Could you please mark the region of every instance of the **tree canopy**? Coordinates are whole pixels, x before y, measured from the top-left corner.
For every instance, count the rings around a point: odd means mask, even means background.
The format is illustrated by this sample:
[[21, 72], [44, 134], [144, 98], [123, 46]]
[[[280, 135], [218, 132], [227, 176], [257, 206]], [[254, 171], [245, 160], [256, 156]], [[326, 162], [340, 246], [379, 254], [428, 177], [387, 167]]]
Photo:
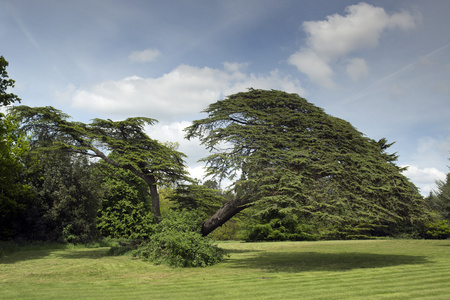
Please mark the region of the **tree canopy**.
[[[208, 114], [206, 118], [194, 121], [186, 130], [188, 139], [196, 137], [213, 153], [202, 160], [206, 162], [208, 175], [217, 180], [233, 180], [233, 199], [219, 197], [208, 189], [194, 185], [180, 186], [173, 200], [181, 208], [199, 209], [208, 214], [209, 218], [203, 222], [201, 232], [206, 236], [245, 208], [252, 206], [257, 213], [298, 220], [306, 219], [340, 228], [375, 228], [394, 225], [421, 222], [428, 218], [427, 211], [417, 188], [401, 173], [403, 169], [395, 165], [396, 155], [387, 153], [390, 144], [384, 139], [376, 141], [365, 136], [346, 121], [329, 115], [319, 108], [297, 95], [283, 92], [251, 89], [247, 92], [238, 93], [210, 105], [204, 112]], [[107, 168], [108, 174], [130, 182], [123, 173], [109, 170], [124, 169], [146, 184], [145, 193], [151, 198], [152, 210], [157, 223], [161, 220], [158, 187], [189, 181], [183, 160], [184, 155], [170, 146], [152, 139], [144, 132], [145, 126], [153, 124], [157, 120], [141, 117], [128, 118], [122, 121], [95, 119], [89, 124], [69, 121], [69, 116], [51, 107], [37, 107], [17, 106], [10, 109], [11, 114], [20, 124], [20, 130], [28, 134], [31, 147], [45, 140], [53, 141], [43, 149], [65, 150], [101, 159], [113, 169]], [[142, 189], [142, 185], [136, 184], [136, 188]]]
[[7, 93], [7, 89], [9, 88], [13, 88], [14, 86], [15, 81], [12, 79], [8, 79], [9, 77], [6, 68], [8, 65], [8, 63], [3, 56], [0, 56], [0, 106], [2, 105], [6, 106], [11, 104], [15, 102], [20, 102], [21, 99], [16, 95], [12, 93]]
[[428, 198], [429, 205], [431, 209], [437, 211], [442, 217], [444, 219], [450, 222], [450, 173], [447, 173], [445, 181], [441, 180], [436, 181], [437, 188], [433, 192]]
[[[140, 117], [129, 118], [122, 121], [95, 119], [89, 124], [69, 121], [69, 116], [52, 107], [39, 107], [17, 106], [10, 109], [11, 114], [21, 123], [20, 130], [29, 134], [31, 145], [40, 142], [47, 136], [59, 136], [57, 140], [46, 148], [58, 150], [65, 150], [83, 154], [95, 158], [99, 158], [115, 168], [127, 170], [144, 181], [148, 188], [146, 192], [151, 198], [153, 212], [157, 222], [160, 221], [161, 216], [157, 186], [157, 182], [175, 182], [187, 179], [183, 154], [151, 138], [144, 132], [145, 126], [154, 124], [156, 120], [150, 118]], [[107, 155], [114, 152], [115, 156]]]
[[[13, 234], [14, 230], [12, 228], [17, 227], [15, 223], [18, 212], [22, 211], [25, 207], [24, 200], [29, 194], [29, 189], [24, 182], [22, 174], [24, 169], [21, 161], [21, 157], [28, 149], [28, 144], [24, 136], [17, 132], [18, 124], [9, 117], [0, 112], [0, 238], [9, 237]], [[6, 69], [8, 62], [0, 55], [0, 107], [9, 105], [16, 101], [20, 102], [20, 98], [16, 95], [12, 93], [7, 93], [7, 89], [14, 87], [14, 80], [9, 79]]]
[[233, 180], [237, 197], [226, 204], [203, 224], [203, 234], [207, 234], [246, 207], [260, 205], [260, 211], [276, 209], [287, 215], [314, 216], [319, 222], [327, 222], [344, 226], [366, 224], [373, 226], [400, 223], [413, 223], [426, 217], [423, 200], [415, 186], [401, 173], [403, 169], [395, 165], [396, 155], [385, 152], [391, 144], [384, 139], [376, 141], [365, 136], [346, 121], [329, 115], [300, 96], [279, 91], [251, 89], [247, 92], [237, 93], [210, 105], [204, 112], [208, 114], [206, 118], [194, 121], [186, 130], [188, 139], [198, 137], [202, 144], [213, 153], [202, 160], [207, 164], [207, 174], [215, 178]]

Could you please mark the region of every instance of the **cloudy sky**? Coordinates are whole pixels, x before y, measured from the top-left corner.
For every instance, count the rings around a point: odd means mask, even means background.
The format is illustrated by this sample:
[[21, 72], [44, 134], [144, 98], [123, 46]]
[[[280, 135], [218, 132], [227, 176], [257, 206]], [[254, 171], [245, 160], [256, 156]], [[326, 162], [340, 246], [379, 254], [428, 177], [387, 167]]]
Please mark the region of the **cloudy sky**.
[[210, 104], [226, 96], [249, 88], [276, 89], [299, 94], [332, 115], [346, 120], [372, 139], [387, 138], [389, 142], [396, 142], [390, 149], [399, 155], [399, 165], [410, 167], [405, 174], [427, 195], [437, 179], [443, 179], [449, 170], [450, 138], [450, 0], [349, 1], [343, 0], [177, 0], [164, 1], [150, 0], [0, 0], [0, 53], [9, 62], [8, 73], [17, 82], [14, 92], [22, 98], [22, 104], [30, 106], [53, 106], [69, 114], [77, 121], [87, 122], [94, 118], [122, 119], [132, 116], [143, 116], [159, 119], [159, 124], [149, 128], [149, 135], [161, 141], [178, 141], [181, 151], [188, 155], [187, 161], [194, 176], [200, 177], [203, 169], [196, 161], [207, 154], [197, 141], [186, 141], [182, 130]]

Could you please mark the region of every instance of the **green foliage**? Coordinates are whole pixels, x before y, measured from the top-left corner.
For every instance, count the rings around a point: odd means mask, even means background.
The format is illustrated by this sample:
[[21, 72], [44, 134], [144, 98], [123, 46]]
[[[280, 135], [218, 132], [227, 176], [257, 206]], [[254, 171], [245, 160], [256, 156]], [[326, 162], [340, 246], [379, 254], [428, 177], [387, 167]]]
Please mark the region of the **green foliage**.
[[[7, 93], [8, 88], [13, 88], [14, 86], [15, 81], [11, 79], [7, 79], [9, 78], [6, 68], [8, 65], [8, 63], [3, 56], [0, 56], [0, 106], [6, 106], [11, 104], [15, 102], [20, 102], [21, 100], [18, 96], [12, 93]], [[0, 118], [1, 120], [1, 115]]]
[[34, 239], [75, 243], [87, 243], [98, 239], [98, 231], [96, 227], [96, 217], [100, 198], [103, 192], [100, 186], [99, 178], [93, 174], [93, 166], [86, 157], [68, 153], [52, 152], [30, 152], [27, 165], [30, 171], [28, 177], [29, 183], [35, 193], [35, 197], [29, 199], [30, 204], [24, 216], [27, 220], [26, 228], [28, 232], [22, 234], [28, 239]]
[[[8, 116], [0, 112], [0, 239], [5, 239], [12, 238], [20, 228], [19, 213], [25, 209], [26, 205], [26, 198], [30, 196], [30, 191], [23, 178], [22, 174], [24, 170], [21, 160], [22, 156], [28, 151], [28, 145], [23, 134], [19, 134], [17, 131], [18, 124]], [[20, 100], [15, 94], [6, 92], [8, 89], [14, 87], [14, 80], [10, 79], [6, 70], [8, 63], [3, 56], [0, 56], [0, 107], [9, 105]]]
[[[330, 226], [321, 232], [321, 236], [323, 239], [344, 240], [372, 239], [373, 239], [375, 235], [372, 231], [377, 228], [382, 226], [360, 222], [362, 223], [354, 222], [344, 224], [338, 224], [338, 226]], [[386, 234], [382, 236], [394, 236], [392, 235]]]
[[[97, 226], [102, 236], [114, 238], [123, 238], [137, 240], [148, 239], [155, 223], [155, 219], [152, 213], [149, 197], [143, 190], [145, 190], [145, 183], [130, 172], [125, 170], [118, 171], [119, 177], [104, 176], [102, 185], [105, 190], [105, 193], [101, 200], [101, 205], [98, 213]], [[103, 170], [108, 169], [106, 163], [99, 163], [97, 168]], [[138, 190], [137, 186], [141, 187]]]
[[321, 108], [315, 106], [297, 95], [282, 92], [251, 89], [247, 92], [238, 93], [210, 105], [204, 112], [208, 114], [207, 118], [195, 121], [186, 129], [188, 138], [198, 137], [203, 145], [213, 153], [202, 160], [207, 163], [207, 173], [215, 178], [236, 180], [234, 184], [238, 205], [230, 207], [237, 212], [247, 205], [256, 205], [263, 210], [277, 210], [284, 215], [297, 216], [301, 219], [311, 218], [323, 224], [333, 224], [334, 228], [349, 226], [388, 226], [422, 224], [431, 218], [417, 188], [401, 173], [403, 169], [395, 165], [396, 155], [385, 152], [391, 146], [383, 139], [376, 141], [366, 137], [346, 121], [326, 114]]
[[144, 259], [151, 261], [156, 264], [165, 264], [174, 267], [204, 267], [212, 265], [223, 260], [226, 252], [214, 245], [210, 239], [201, 235], [200, 230], [202, 219], [201, 215], [195, 212], [184, 211], [173, 212], [165, 216], [161, 222], [156, 227], [149, 241], [140, 245], [136, 251], [136, 255]]
[[446, 239], [450, 238], [450, 225], [448, 221], [444, 220], [439, 220], [437, 221], [425, 224], [424, 229], [423, 227], [421, 236], [426, 239]]
[[[32, 144], [50, 136], [57, 136], [61, 138], [49, 145], [45, 145], [46, 149], [57, 150], [63, 150], [81, 154], [91, 157], [100, 158], [117, 170], [127, 170], [144, 181], [147, 186], [147, 192], [152, 200], [152, 210], [158, 222], [161, 216], [157, 188], [157, 183], [172, 183], [187, 179], [187, 174], [183, 159], [183, 154], [149, 137], [144, 130], [146, 125], [153, 125], [157, 120], [144, 117], [135, 117], [120, 121], [96, 119], [89, 124], [78, 122], [71, 122], [68, 115], [52, 107], [36, 107], [18, 106], [11, 109], [16, 119], [21, 122], [20, 130], [29, 134]], [[111, 157], [106, 154], [114, 152], [115, 156]]]
[[185, 184], [179, 185], [170, 199], [178, 208], [183, 209], [194, 210], [206, 215], [211, 215], [225, 203], [228, 200], [220, 194], [220, 191], [206, 187], [206, 186], [197, 184], [196, 182], [191, 184]]
[[450, 173], [447, 172], [446, 181], [439, 181], [441, 180], [436, 181], [437, 189], [427, 198], [427, 202], [431, 209], [437, 212], [441, 217], [450, 222]]
[[242, 238], [247, 241], [261, 241], [265, 240], [270, 241], [294, 240], [301, 241], [309, 241], [318, 240], [319, 236], [317, 233], [317, 227], [306, 223], [306, 220], [299, 220], [298, 216], [284, 214], [278, 210], [272, 209], [255, 215], [255, 216], [247, 221], [242, 232]]
[[159, 186], [158, 188], [160, 199], [161, 212], [162, 216], [163, 216], [169, 213], [173, 205], [172, 201], [171, 200], [173, 196], [175, 193], [175, 188], [171, 185], [162, 185], [164, 186]]
[[421, 230], [420, 234], [423, 238], [432, 239], [445, 239], [450, 238], [450, 173], [447, 173], [445, 182], [440, 180], [436, 181], [437, 189], [431, 193], [426, 199], [428, 205], [431, 210], [435, 212], [437, 216], [434, 222], [430, 222], [426, 224]]
[[23, 161], [23, 156], [27, 153], [29, 146], [24, 135], [18, 133], [17, 130], [18, 125], [8, 115], [4, 118], [0, 117], [0, 239], [8, 239], [17, 235], [20, 230], [21, 224], [21, 215], [27, 207], [27, 201], [32, 195], [32, 191], [26, 182], [25, 173], [25, 167]]
[[220, 227], [213, 231], [209, 236], [212, 240], [227, 241], [238, 240], [242, 239], [241, 235], [242, 225], [243, 221], [240, 219], [235, 217], [224, 224]]

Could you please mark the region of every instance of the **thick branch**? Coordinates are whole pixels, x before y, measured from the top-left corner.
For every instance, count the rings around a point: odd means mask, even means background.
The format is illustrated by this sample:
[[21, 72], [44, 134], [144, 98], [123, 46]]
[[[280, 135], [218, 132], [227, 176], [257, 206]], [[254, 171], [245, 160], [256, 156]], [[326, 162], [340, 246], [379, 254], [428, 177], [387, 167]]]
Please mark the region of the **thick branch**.
[[228, 202], [215, 212], [213, 216], [212, 216], [202, 224], [201, 232], [203, 236], [206, 236], [213, 231], [224, 224], [234, 216], [243, 210], [251, 205], [247, 199], [239, 198]]

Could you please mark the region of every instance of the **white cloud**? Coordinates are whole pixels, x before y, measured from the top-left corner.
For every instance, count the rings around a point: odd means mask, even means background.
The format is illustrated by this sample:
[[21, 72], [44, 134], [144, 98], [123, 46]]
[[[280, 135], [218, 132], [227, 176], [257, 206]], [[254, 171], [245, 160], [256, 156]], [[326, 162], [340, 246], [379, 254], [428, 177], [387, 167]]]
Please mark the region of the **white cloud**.
[[129, 59], [133, 62], [137, 62], [142, 63], [155, 61], [157, 57], [161, 56], [161, 52], [157, 49], [145, 49], [147, 50], [139, 51], [135, 51], [130, 54]]
[[332, 79], [333, 71], [327, 62], [323, 59], [315, 52], [309, 49], [304, 49], [292, 55], [289, 59], [289, 63], [296, 66], [300, 72], [307, 74], [310, 79], [324, 87], [331, 88], [335, 87], [335, 84]]
[[243, 63], [229, 62], [225, 62], [224, 64], [223, 62], [224, 70], [231, 73], [241, 73], [243, 69], [248, 67], [249, 65], [249, 63]]
[[152, 117], [162, 121], [168, 119], [196, 114], [206, 108], [208, 104], [212, 103], [227, 95], [243, 91], [250, 87], [266, 89], [278, 89], [294, 93], [305, 94], [298, 80], [282, 75], [276, 70], [266, 74], [245, 73], [241, 70], [246, 64], [224, 63], [224, 69], [202, 68], [182, 64], [170, 72], [156, 78], [144, 78], [133, 76], [116, 81], [107, 81], [96, 84], [89, 89], [79, 89], [72, 92], [71, 102], [74, 107], [95, 111], [110, 113], [122, 116], [136, 115]]
[[367, 65], [364, 59], [358, 58], [354, 58], [349, 60], [347, 66], [346, 65], [346, 70], [348, 74], [353, 81], [357, 81], [365, 78], [368, 76], [369, 70]]
[[189, 167], [188, 170], [188, 171], [193, 179], [197, 179], [201, 181], [203, 181], [205, 176], [206, 171], [204, 167], [202, 166], [197, 166], [193, 167]]
[[[419, 188], [422, 195], [427, 196], [430, 192], [436, 188], [435, 180], [445, 180], [446, 174], [442, 172], [435, 168], [420, 168], [414, 165], [409, 165], [407, 170], [402, 173], [411, 180]], [[404, 167], [406, 166], [401, 166]]]
[[[409, 162], [403, 164], [408, 167], [408, 170], [403, 173], [409, 178], [420, 188], [422, 195], [426, 196], [431, 191], [436, 188], [435, 181], [438, 180], [445, 180], [448, 169], [448, 158], [450, 154], [450, 136], [437, 139], [433, 137], [426, 136], [418, 138], [417, 147]], [[434, 167], [428, 167], [430, 166], [436, 166]]]
[[186, 133], [185, 134], [184, 129], [193, 123], [186, 121], [175, 121], [177, 122], [163, 123], [158, 123], [152, 126], [149, 126], [146, 130], [147, 134], [152, 138], [157, 140], [161, 142], [177, 142], [179, 145], [179, 150], [188, 156], [186, 159], [190, 166], [194, 164], [201, 158], [208, 154], [207, 150], [200, 146], [200, 143], [198, 139], [194, 139], [188, 140], [184, 138]]
[[289, 63], [297, 67], [299, 71], [307, 75], [314, 82], [320, 85], [328, 88], [334, 86], [332, 77], [333, 73], [330, 64], [340, 58], [358, 50], [370, 48], [375, 48], [379, 43], [380, 36], [385, 30], [399, 28], [404, 30], [412, 28], [416, 26], [416, 19], [409, 13], [404, 11], [390, 15], [381, 7], [375, 7], [366, 3], [360, 3], [346, 8], [346, 15], [344, 16], [337, 14], [327, 16], [326, 20], [303, 22], [303, 29], [307, 35], [307, 46], [303, 47], [289, 58]]
[[186, 121], [176, 121], [178, 122], [166, 123], [158, 123], [152, 126], [148, 126], [145, 130], [150, 137], [163, 143], [166, 142], [176, 142], [179, 146], [178, 150], [186, 155], [185, 161], [188, 166], [188, 170], [192, 178], [203, 180], [205, 174], [204, 163], [198, 163], [198, 160], [209, 155], [209, 152], [202, 146], [197, 138], [189, 140], [184, 138], [185, 134], [184, 129], [193, 123]]

